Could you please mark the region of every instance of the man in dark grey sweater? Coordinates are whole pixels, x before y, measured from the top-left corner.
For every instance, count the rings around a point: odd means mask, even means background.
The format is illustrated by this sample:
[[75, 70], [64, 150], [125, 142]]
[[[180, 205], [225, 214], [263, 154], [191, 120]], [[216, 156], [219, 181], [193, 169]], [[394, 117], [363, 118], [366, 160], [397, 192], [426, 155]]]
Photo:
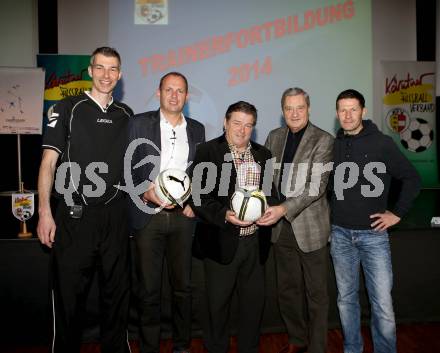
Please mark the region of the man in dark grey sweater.
[[[334, 146], [333, 188], [331, 201], [332, 223], [331, 254], [333, 259], [338, 291], [337, 301], [344, 335], [344, 353], [360, 353], [364, 350], [360, 328], [360, 308], [358, 294], [360, 265], [362, 265], [371, 306], [371, 328], [375, 352], [388, 353], [396, 353], [396, 340], [395, 321], [391, 295], [392, 283], [392, 268], [389, 242], [387, 229], [399, 222], [401, 218], [409, 209], [420, 189], [420, 179], [415, 169], [399, 150], [391, 138], [381, 133], [372, 121], [363, 119], [366, 113], [364, 96], [357, 91], [350, 89], [339, 93], [336, 102], [336, 110], [338, 119], [342, 128], [338, 131]], [[396, 203], [390, 211], [387, 207], [388, 195], [392, 177], [402, 182], [402, 187]]]

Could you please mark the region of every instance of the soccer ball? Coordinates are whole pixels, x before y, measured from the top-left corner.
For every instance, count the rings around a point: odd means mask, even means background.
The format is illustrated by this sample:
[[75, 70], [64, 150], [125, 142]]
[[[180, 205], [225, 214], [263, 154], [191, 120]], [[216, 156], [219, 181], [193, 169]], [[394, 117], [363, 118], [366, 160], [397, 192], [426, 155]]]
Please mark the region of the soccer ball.
[[190, 179], [186, 172], [178, 169], [171, 168], [162, 171], [155, 180], [155, 192], [159, 199], [166, 203], [182, 206], [184, 202], [188, 199], [191, 193], [191, 184]]
[[264, 213], [267, 207], [267, 202], [266, 198], [264, 194], [261, 190], [256, 189], [252, 190], [243, 189], [239, 188], [234, 193], [231, 198], [230, 203], [231, 208], [235, 213], [240, 220], [245, 221], [253, 222], [260, 218]]
[[426, 120], [419, 118], [413, 118], [410, 122], [409, 127], [400, 133], [401, 143], [404, 148], [412, 152], [422, 152], [429, 148], [434, 138], [434, 133], [429, 124]]

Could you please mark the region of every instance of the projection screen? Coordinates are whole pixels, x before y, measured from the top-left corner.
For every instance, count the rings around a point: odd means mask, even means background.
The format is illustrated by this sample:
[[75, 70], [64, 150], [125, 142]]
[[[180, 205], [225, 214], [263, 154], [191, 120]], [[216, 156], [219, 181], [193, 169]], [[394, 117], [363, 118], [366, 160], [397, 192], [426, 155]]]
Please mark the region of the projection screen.
[[247, 100], [258, 108], [258, 120], [254, 138], [257, 142], [264, 143], [268, 132], [282, 124], [280, 100], [283, 91], [289, 87], [301, 87], [309, 93], [311, 98], [311, 122], [333, 134], [336, 128], [335, 111], [335, 98], [340, 91], [349, 88], [356, 88], [364, 94], [370, 111], [372, 106], [372, 53], [371, 0], [346, 1], [311, 0], [307, 1], [279, 0], [225, 0], [221, 1], [203, 0], [135, 0], [131, 2], [109, 0], [109, 43], [120, 51], [122, 58], [123, 81], [117, 94], [138, 113], [159, 108], [155, 93], [161, 76], [170, 71], [179, 71], [188, 77], [190, 96], [185, 113], [205, 124], [208, 139], [221, 134], [224, 115], [228, 105], [239, 100]]

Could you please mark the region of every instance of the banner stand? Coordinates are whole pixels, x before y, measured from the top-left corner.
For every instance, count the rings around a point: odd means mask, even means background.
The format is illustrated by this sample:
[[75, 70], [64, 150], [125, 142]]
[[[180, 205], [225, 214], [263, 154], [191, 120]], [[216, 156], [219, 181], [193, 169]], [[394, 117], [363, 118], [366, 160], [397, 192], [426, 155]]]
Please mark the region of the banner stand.
[[[31, 238], [32, 236], [32, 232], [29, 232], [27, 229], [26, 221], [24, 220], [20, 222], [20, 230], [18, 234], [19, 239], [20, 238]], [[24, 184], [21, 180], [21, 168], [20, 163], [21, 165], [20, 148], [19, 150], [19, 177], [19, 182], [20, 184], [19, 193], [22, 194], [26, 192], [24, 188]], [[20, 135], [16, 135], [18, 136], [18, 144], [20, 144]]]
[[[18, 172], [19, 192], [20, 194], [29, 193], [33, 193], [29, 191], [25, 191], [24, 187], [24, 183], [22, 180], [21, 159], [21, 135], [17, 133], [17, 146]], [[18, 234], [19, 239], [20, 238], [31, 238], [32, 236], [32, 232], [29, 232], [27, 229], [26, 221], [24, 220], [20, 222], [20, 230]]]
[[34, 195], [38, 191], [25, 190], [24, 186], [24, 182], [22, 181], [21, 160], [21, 138], [20, 134], [17, 134], [17, 143], [18, 177], [18, 191], [8, 191], [0, 192], [0, 196], [4, 196], [11, 197], [12, 205], [12, 212], [15, 217], [20, 221], [20, 226], [18, 234], [18, 238], [31, 238], [33, 233], [27, 230], [26, 220], [31, 218], [34, 212]]

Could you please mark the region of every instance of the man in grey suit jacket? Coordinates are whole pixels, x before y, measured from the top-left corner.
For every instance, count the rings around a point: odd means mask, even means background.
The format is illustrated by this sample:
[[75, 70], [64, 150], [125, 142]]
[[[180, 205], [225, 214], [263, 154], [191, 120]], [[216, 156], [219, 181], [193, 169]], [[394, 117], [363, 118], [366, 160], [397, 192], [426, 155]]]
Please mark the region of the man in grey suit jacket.
[[324, 353], [326, 348], [328, 305], [327, 278], [329, 259], [327, 244], [330, 233], [329, 210], [326, 194], [326, 187], [331, 169], [333, 137], [309, 122], [310, 101], [307, 93], [299, 88], [289, 88], [283, 94], [281, 101], [282, 110], [287, 127], [281, 127], [270, 132], [265, 145], [272, 153], [280, 167], [275, 169], [274, 180], [282, 204], [269, 208], [257, 224], [262, 225], [276, 224], [272, 232], [277, 276], [278, 296], [281, 314], [288, 332], [289, 344], [283, 348], [282, 353], [292, 353], [308, 351], [310, 353]]
[[[138, 189], [140, 184], [147, 180], [146, 190], [140, 190], [140, 194], [131, 200], [129, 210], [130, 223], [134, 232], [136, 249], [135, 260], [139, 283], [134, 283], [139, 301], [140, 333], [140, 345], [142, 353], [159, 352], [160, 344], [160, 309], [163, 262], [166, 258], [172, 294], [172, 304], [173, 352], [185, 352], [189, 350], [191, 335], [191, 285], [190, 281], [192, 237], [195, 225], [193, 212], [188, 203], [181, 207], [164, 204], [156, 195], [154, 181], [160, 171], [170, 168], [187, 170], [194, 158], [196, 145], [205, 141], [205, 130], [203, 125], [195, 120], [184, 116], [182, 112], [188, 95], [188, 85], [185, 76], [177, 72], [171, 72], [162, 77], [157, 93], [160, 103], [160, 110], [135, 115], [129, 126], [129, 134], [130, 146], [133, 141], [141, 142], [132, 153], [131, 174], [133, 185]], [[151, 212], [160, 205], [160, 212]]]

